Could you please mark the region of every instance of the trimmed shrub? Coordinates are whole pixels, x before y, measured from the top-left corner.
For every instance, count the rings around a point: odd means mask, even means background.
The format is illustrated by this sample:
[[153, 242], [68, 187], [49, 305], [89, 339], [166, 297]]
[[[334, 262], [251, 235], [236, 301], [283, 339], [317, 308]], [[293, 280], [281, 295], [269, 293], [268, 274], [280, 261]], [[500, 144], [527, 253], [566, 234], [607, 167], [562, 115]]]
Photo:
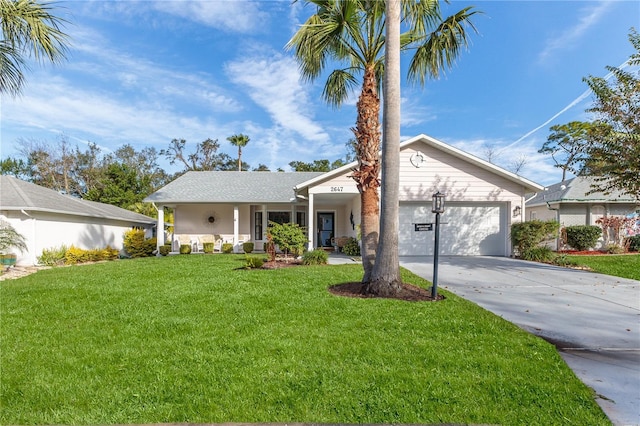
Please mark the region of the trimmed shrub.
[[579, 225], [575, 226], [569, 226], [564, 228], [563, 233], [566, 239], [566, 243], [573, 248], [580, 251], [587, 250], [595, 246], [602, 233], [602, 229], [598, 226], [592, 225]]
[[59, 248], [47, 249], [43, 250], [43, 255], [38, 258], [38, 263], [49, 266], [54, 266], [64, 264], [70, 265], [88, 262], [95, 262], [109, 260], [114, 260], [118, 258], [119, 251], [109, 246], [102, 249], [92, 249], [88, 250], [82, 249], [72, 246], [67, 249], [64, 245]]
[[145, 231], [137, 229], [128, 230], [124, 235], [124, 249], [131, 258], [148, 257], [153, 255], [156, 248], [157, 242], [156, 238], [145, 239]]
[[350, 237], [344, 245], [342, 249], [343, 253], [350, 256], [360, 256], [360, 246], [358, 242], [355, 238], [351, 237]]
[[513, 247], [517, 249], [518, 255], [522, 256], [527, 251], [537, 246], [544, 241], [556, 237], [558, 233], [559, 223], [555, 221], [547, 221], [534, 220], [530, 221], [514, 223], [511, 227], [511, 240]]
[[274, 222], [270, 222], [268, 232], [270, 238], [285, 254], [285, 255], [290, 253], [296, 257], [302, 254], [304, 250], [304, 247], [308, 240], [304, 233], [304, 230], [297, 224], [292, 223], [280, 224]]
[[244, 253], [252, 253], [254, 249], [254, 243], [252, 242], [247, 242], [243, 243], [243, 249]]
[[222, 252], [226, 254], [229, 254], [233, 252], [233, 244], [231, 243], [223, 243], [222, 248]]
[[247, 257], [245, 261], [245, 267], [248, 269], [255, 269], [260, 268], [263, 266], [264, 262], [262, 258], [258, 257], [247, 256]]
[[179, 253], [182, 254], [190, 254], [191, 252], [191, 245], [189, 244], [182, 244], [181, 246], [180, 244]]
[[43, 249], [41, 256], [37, 257], [38, 263], [42, 265], [49, 266], [63, 265], [65, 262], [65, 255], [68, 249], [68, 247], [64, 245], [60, 246], [61, 247], [47, 249]]
[[171, 246], [169, 245], [164, 245], [159, 247], [159, 252], [162, 256], [166, 256], [170, 253], [171, 249]]
[[628, 237], [626, 242], [628, 245], [629, 251], [640, 251], [640, 235], [636, 235], [634, 236]]
[[305, 252], [302, 257], [302, 263], [305, 265], [316, 265], [327, 264], [328, 260], [328, 254], [324, 250], [320, 249], [316, 249], [314, 250]]
[[204, 253], [213, 253], [214, 249], [214, 243], [212, 242], [204, 242], [203, 245], [203, 249]]

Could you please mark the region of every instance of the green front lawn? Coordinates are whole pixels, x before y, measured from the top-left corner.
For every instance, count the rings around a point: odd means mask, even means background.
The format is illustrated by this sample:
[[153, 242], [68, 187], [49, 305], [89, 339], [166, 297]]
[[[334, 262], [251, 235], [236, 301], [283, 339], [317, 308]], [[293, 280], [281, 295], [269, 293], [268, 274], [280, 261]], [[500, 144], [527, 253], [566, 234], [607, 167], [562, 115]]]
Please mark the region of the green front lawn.
[[[303, 267], [275, 270], [241, 270], [242, 255], [184, 255], [132, 260], [47, 270], [21, 279], [0, 282], [0, 408], [0, 424], [114, 424], [192, 422], [452, 423], [597, 425], [610, 423], [595, 402], [593, 392], [580, 382], [551, 345], [471, 303], [444, 291], [447, 300], [439, 302], [404, 302], [395, 300], [341, 298], [327, 292], [328, 285], [360, 279], [360, 265]], [[425, 287], [430, 284], [407, 271], [404, 280]]]
[[574, 261], [577, 265], [586, 266], [595, 272], [631, 279], [640, 280], [640, 254], [627, 254], [623, 255], [595, 255], [591, 256], [585, 255], [578, 255], [567, 256], [570, 260]]

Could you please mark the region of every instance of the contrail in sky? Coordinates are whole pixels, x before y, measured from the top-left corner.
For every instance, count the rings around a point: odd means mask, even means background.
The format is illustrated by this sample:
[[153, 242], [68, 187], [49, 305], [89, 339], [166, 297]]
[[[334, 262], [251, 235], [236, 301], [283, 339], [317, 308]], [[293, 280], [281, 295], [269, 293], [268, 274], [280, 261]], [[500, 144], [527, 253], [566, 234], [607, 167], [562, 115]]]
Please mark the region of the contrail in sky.
[[[592, 89], [588, 89], [584, 92], [569, 104], [557, 113], [540, 125], [532, 130], [528, 132], [523, 136], [506, 146], [497, 151], [500, 152], [517, 144], [542, 128], [545, 127], [554, 120], [565, 112], [581, 102], [586, 98], [592, 93]], [[621, 64], [617, 69], [623, 69], [630, 65], [628, 60]], [[613, 72], [610, 72], [603, 78], [607, 81], [613, 76]]]

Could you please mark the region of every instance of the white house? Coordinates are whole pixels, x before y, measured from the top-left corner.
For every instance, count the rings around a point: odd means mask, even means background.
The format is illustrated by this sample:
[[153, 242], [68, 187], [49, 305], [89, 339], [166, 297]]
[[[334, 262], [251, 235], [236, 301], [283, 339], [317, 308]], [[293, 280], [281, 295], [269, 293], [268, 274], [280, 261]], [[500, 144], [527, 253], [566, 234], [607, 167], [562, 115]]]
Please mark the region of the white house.
[[[326, 173], [228, 172], [189, 172], [144, 199], [156, 204], [159, 210], [158, 224], [163, 224], [162, 206], [174, 209], [175, 235], [219, 235], [239, 249], [242, 241], [253, 241], [257, 250], [262, 250], [265, 240], [268, 221], [297, 223], [308, 230], [309, 248], [331, 246], [331, 237], [356, 236], [360, 218], [360, 196], [354, 181], [350, 176], [356, 162]], [[431, 212], [432, 194], [439, 191], [446, 195], [445, 213], [440, 217], [442, 223], [440, 245], [442, 254], [507, 256], [511, 254], [509, 231], [512, 222], [524, 220], [525, 194], [544, 190], [542, 186], [521, 177], [426, 135], [420, 135], [401, 143], [399, 255], [432, 255], [433, 232], [415, 230], [415, 223], [429, 223], [434, 220]]]
[[111, 205], [78, 199], [10, 176], [0, 176], [0, 217], [8, 222], [25, 238], [28, 250], [23, 253], [17, 252], [17, 265], [34, 265], [44, 249], [58, 248], [63, 245], [87, 249], [103, 248], [108, 245], [120, 251], [123, 247], [123, 233], [133, 228], [145, 229], [147, 237], [151, 237], [156, 223], [155, 219]]
[[[599, 218], [613, 216], [638, 217], [640, 211], [640, 203], [632, 197], [619, 191], [614, 191], [608, 194], [592, 190], [593, 177], [576, 177], [549, 186], [526, 201], [527, 213], [527, 220], [556, 220], [563, 227], [579, 225], [595, 225]], [[555, 248], [560, 249], [560, 241], [555, 240]], [[640, 220], [635, 229], [640, 233]]]

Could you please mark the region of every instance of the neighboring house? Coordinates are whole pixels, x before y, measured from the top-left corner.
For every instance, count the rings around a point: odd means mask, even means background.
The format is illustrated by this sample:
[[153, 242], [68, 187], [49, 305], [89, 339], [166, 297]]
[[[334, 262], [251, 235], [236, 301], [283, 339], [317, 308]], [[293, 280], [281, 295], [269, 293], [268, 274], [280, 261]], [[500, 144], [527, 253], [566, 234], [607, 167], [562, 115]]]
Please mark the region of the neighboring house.
[[578, 225], [596, 225], [596, 220], [602, 217], [615, 216], [626, 216], [640, 211], [640, 204], [631, 197], [618, 191], [607, 194], [600, 192], [589, 193], [592, 189], [593, 178], [587, 177], [575, 177], [552, 185], [526, 201], [527, 213], [527, 220], [557, 220], [562, 227]]
[[[173, 208], [175, 235], [219, 235], [240, 250], [242, 241], [253, 241], [257, 250], [263, 250], [268, 222], [294, 222], [308, 229], [309, 249], [331, 246], [333, 237], [356, 236], [360, 219], [360, 196], [355, 182], [350, 176], [357, 164], [355, 162], [326, 173], [240, 172], [189, 172], [144, 199], [155, 204], [159, 210], [158, 224], [163, 224], [162, 207]], [[416, 231], [415, 223], [432, 223], [435, 215], [431, 212], [432, 194], [439, 191], [446, 195], [445, 211], [442, 215], [440, 246], [442, 255], [484, 255], [507, 256], [511, 254], [509, 231], [512, 221], [522, 222], [525, 205], [525, 194], [543, 190], [539, 185], [428, 136], [420, 135], [401, 143], [399, 255], [428, 255], [433, 253], [433, 232]]]
[[147, 237], [151, 237], [156, 223], [155, 219], [111, 205], [84, 200], [70, 196], [9, 176], [2, 175], [0, 179], [0, 217], [9, 222], [25, 239], [28, 249], [25, 253], [16, 252], [18, 265], [34, 265], [44, 249], [58, 248], [64, 245], [87, 249], [103, 248], [108, 245], [119, 250], [123, 249], [123, 233], [133, 228], [145, 229]]

